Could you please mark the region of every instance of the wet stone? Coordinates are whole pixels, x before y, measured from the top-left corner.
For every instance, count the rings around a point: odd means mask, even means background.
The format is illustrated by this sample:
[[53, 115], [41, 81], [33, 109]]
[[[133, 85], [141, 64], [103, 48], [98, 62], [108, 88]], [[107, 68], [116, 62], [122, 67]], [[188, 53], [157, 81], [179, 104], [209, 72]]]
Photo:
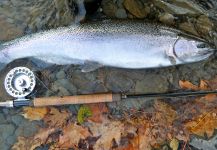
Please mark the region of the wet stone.
[[0, 126], [0, 130], [1, 138], [6, 140], [9, 136], [13, 134], [15, 130], [15, 127], [11, 124], [1, 124]]
[[137, 81], [136, 84], [135, 89], [135, 93], [145, 93], [162, 92], [167, 92], [169, 87], [169, 82], [168, 84], [167, 78], [159, 74], [160, 75], [149, 74], [147, 76], [146, 74], [143, 80], [141, 80]]
[[129, 77], [124, 74], [120, 72], [111, 72], [107, 77], [106, 82], [106, 86], [110, 91], [117, 92], [127, 92], [131, 90], [134, 86], [134, 82]]
[[77, 91], [76, 87], [67, 79], [62, 79], [58, 80], [53, 83], [52, 90], [60, 92], [60, 94], [64, 95], [68, 95], [75, 94]]
[[1, 112], [0, 114], [0, 124], [6, 123], [6, 120], [3, 114]]
[[6, 144], [8, 143], [4, 142], [6, 141], [0, 138], [0, 149], [3, 150], [9, 150], [10, 148], [9, 149], [10, 146]]
[[56, 78], [59, 79], [64, 79], [66, 76], [65, 72], [62, 70], [60, 71], [56, 74]]
[[122, 9], [118, 9], [115, 14], [116, 17], [122, 19], [123, 19], [127, 18], [127, 14], [125, 9], [121, 8]]
[[16, 115], [11, 117], [11, 121], [16, 125], [19, 126], [22, 121], [23, 121], [24, 117], [20, 115]]
[[16, 137], [17, 136], [20, 136], [29, 137], [34, 135], [38, 130], [38, 128], [40, 124], [40, 122], [33, 121], [31, 122], [24, 119], [18, 127], [15, 132]]
[[17, 138], [15, 135], [13, 135], [9, 136], [6, 140], [7, 144], [11, 146], [16, 142]]
[[140, 1], [136, 0], [125, 0], [124, 3], [125, 8], [132, 14], [138, 18], [145, 18], [149, 12], [149, 9], [145, 7], [143, 7], [142, 3]]

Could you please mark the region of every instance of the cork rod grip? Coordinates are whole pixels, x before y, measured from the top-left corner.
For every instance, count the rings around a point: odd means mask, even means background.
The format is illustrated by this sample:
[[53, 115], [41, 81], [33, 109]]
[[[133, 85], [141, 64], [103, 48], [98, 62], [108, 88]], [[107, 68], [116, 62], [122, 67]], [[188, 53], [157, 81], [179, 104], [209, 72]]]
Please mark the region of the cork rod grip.
[[110, 102], [117, 101], [121, 100], [121, 96], [120, 94], [116, 94], [108, 93], [106, 94], [100, 94], [82, 95], [73, 96], [57, 97], [52, 97], [36, 98], [33, 100], [33, 104], [35, 107], [52, 106], [66, 105], [73, 104], [84, 104], [93, 103]]

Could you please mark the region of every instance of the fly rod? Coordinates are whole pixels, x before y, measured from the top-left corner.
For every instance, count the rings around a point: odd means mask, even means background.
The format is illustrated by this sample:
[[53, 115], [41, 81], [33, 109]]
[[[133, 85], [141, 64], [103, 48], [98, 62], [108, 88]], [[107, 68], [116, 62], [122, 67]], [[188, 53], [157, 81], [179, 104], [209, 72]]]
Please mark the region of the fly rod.
[[25, 67], [17, 67], [13, 69], [6, 75], [6, 76], [4, 84], [5, 84], [5, 88], [8, 94], [17, 99], [13, 100], [11, 100], [4, 102], [0, 102], [0, 107], [14, 107], [31, 106], [35, 107], [56, 106], [66, 105], [77, 104], [100, 103], [105, 102], [112, 102], [119, 101], [130, 98], [141, 98], [150, 97], [148, 98], [155, 97], [165, 97], [169, 98], [172, 97], [195, 96], [199, 96], [209, 94], [217, 94], [217, 90], [211, 91], [195, 91], [181, 92], [177, 92], [171, 93], [173, 92], [163, 93], [150, 93], [144, 94], [130, 95], [118, 93], [112, 93], [90, 94], [83, 95], [67, 96], [60, 97], [56, 96], [51, 97], [31, 98], [33, 99], [25, 98], [33, 91], [36, 84], [36, 80], [33, 72], [29, 69]]

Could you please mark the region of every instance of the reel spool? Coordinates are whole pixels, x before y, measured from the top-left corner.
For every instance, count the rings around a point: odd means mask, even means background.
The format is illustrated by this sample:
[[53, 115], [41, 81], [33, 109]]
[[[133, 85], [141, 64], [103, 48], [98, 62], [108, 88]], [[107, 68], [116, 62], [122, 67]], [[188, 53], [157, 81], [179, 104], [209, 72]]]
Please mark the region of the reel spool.
[[25, 67], [17, 67], [13, 69], [9, 71], [9, 72], [6, 76], [4, 83], [5, 88], [7, 92], [7, 93], [13, 97], [17, 98], [18, 100], [24, 98], [28, 95], [34, 90], [36, 83], [36, 81], [34, 73], [29, 69]]

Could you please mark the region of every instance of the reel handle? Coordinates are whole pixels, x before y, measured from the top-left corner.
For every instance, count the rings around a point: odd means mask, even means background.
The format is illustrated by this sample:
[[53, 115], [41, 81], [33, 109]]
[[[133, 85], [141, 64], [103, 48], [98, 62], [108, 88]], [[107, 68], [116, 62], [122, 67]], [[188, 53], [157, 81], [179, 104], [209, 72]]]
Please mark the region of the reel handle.
[[100, 94], [82, 95], [73, 96], [55, 97], [51, 97], [35, 98], [33, 101], [33, 106], [37, 107], [50, 106], [56, 106], [72, 104], [81, 104], [96, 103], [107, 102], [120, 101], [121, 99], [121, 94], [105, 93], [107, 94]]

